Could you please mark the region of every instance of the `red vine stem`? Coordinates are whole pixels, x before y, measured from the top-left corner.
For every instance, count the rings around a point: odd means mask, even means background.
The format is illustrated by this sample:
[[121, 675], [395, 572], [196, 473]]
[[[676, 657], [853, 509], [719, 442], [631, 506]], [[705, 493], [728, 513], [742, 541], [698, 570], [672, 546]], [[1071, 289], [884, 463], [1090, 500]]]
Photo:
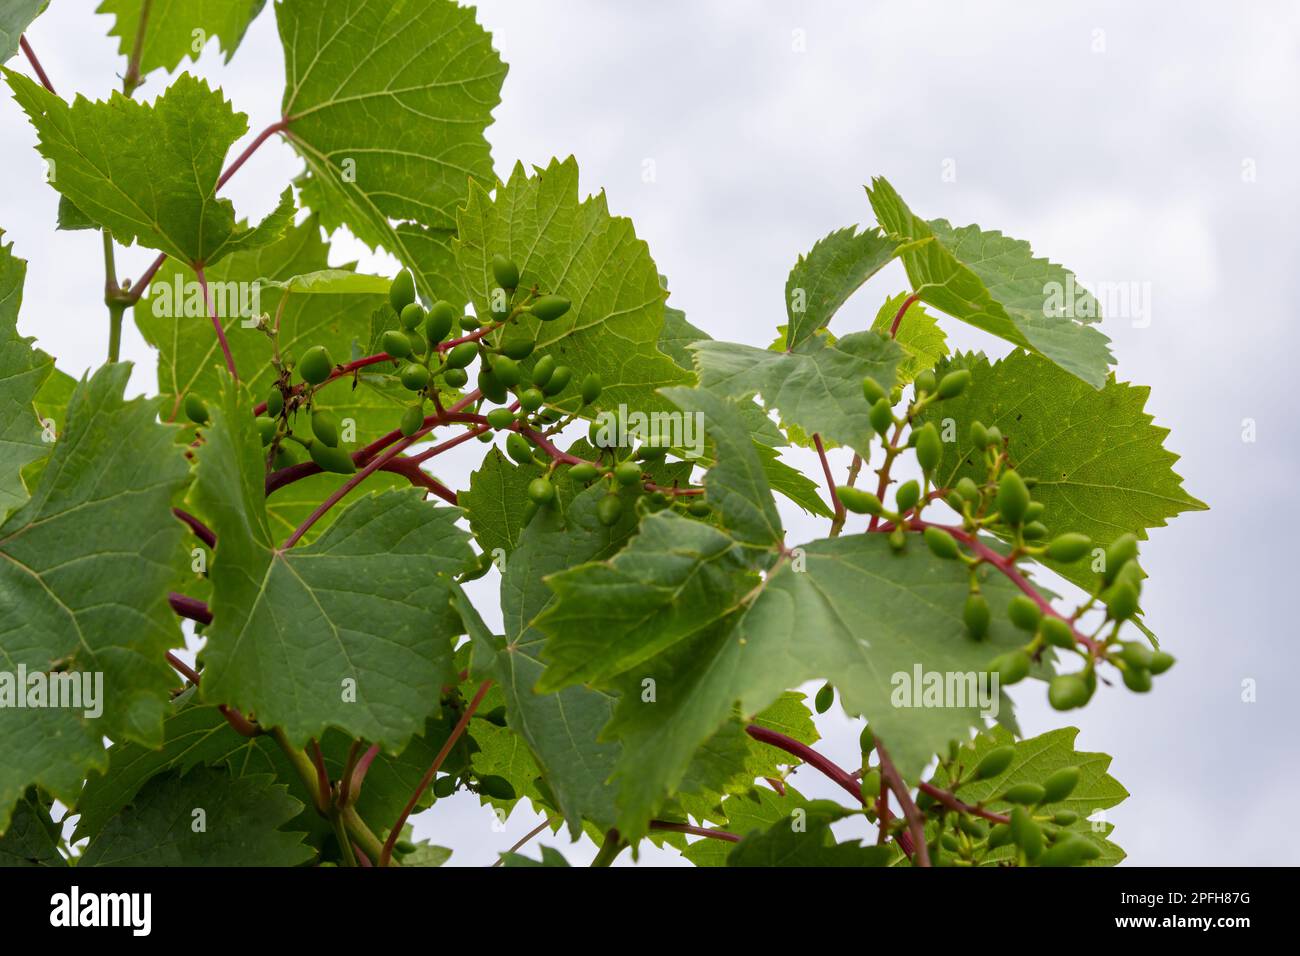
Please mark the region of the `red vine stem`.
[[194, 534], [210, 548], [215, 547], [216, 541], [215, 533], [196, 517], [178, 508], [172, 508], [172, 514], [188, 526]]
[[211, 301], [203, 267], [198, 264], [194, 264], [195, 273], [203, 294], [205, 307], [208, 311], [224, 356], [227, 368], [234, 379], [238, 381], [239, 377], [220, 318], [217, 316], [214, 305]]
[[[255, 737], [264, 733], [260, 727], [242, 715], [237, 709], [223, 705], [218, 705], [218, 710], [236, 732], [246, 737]], [[200, 675], [181, 660], [169, 650], [165, 655], [166, 662], [196, 687], [200, 681]]]
[[719, 829], [710, 829], [686, 824], [655, 820], [652, 820], [649, 825], [649, 830], [667, 831], [700, 836], [733, 843], [740, 843], [741, 837], [734, 833]]
[[814, 432], [813, 439], [823, 470], [834, 511], [834, 516], [832, 521], [831, 536], [837, 536], [847, 517], [847, 512], [837, 493], [836, 486], [830, 466], [820, 434]]
[[492, 679], [486, 679], [480, 685], [475, 695], [461, 716], [437, 754], [433, 762], [422, 778], [387, 837], [379, 861], [379, 867], [385, 867], [389, 865], [395, 844], [399, 838], [407, 819], [421, 796], [431, 782], [453, 747], [465, 731], [471, 718], [493, 683]]
[[923, 781], [919, 786], [920, 791], [925, 793], [948, 808], [958, 812], [978, 816], [993, 822], [1003, 824], [1010, 824], [1010, 816], [991, 811], [965, 803], [950, 792], [943, 790]]
[[56, 91], [44, 70], [34, 51], [24, 35], [20, 37], [20, 47], [31, 64], [40, 82], [44, 88], [52, 94], [57, 95]]
[[329, 809], [331, 787], [323, 756], [317, 741], [313, 738], [309, 742], [308, 750], [317, 775], [317, 786], [318, 808], [322, 814], [328, 815]]
[[[544, 820], [515, 843], [507, 852], [507, 854], [512, 854], [517, 852], [532, 839], [539, 834], [549, 826], [551, 822], [548, 818]], [[497, 860], [490, 865], [493, 867], [498, 867], [503, 865], [504, 860], [503, 855], [499, 855]]]
[[[553, 460], [570, 465], [591, 464], [600, 467], [599, 463], [586, 460], [559, 449], [543, 434], [520, 424], [516, 430], [548, 454]], [[695, 496], [704, 494], [704, 488], [684, 488], [660, 486], [652, 482], [645, 482], [642, 487], [648, 492], [659, 492], [670, 495]]]
[[213, 618], [210, 610], [204, 601], [171, 591], [168, 596], [169, 604], [177, 615], [206, 625], [212, 623]]
[[895, 338], [899, 330], [901, 322], [905, 313], [910, 306], [912, 304], [919, 299], [919, 294], [913, 293], [903, 300], [891, 324], [889, 331], [890, 338]]
[[288, 120], [282, 119], [269, 125], [257, 135], [254, 139], [219, 176], [215, 189], [219, 190], [244, 164], [263, 143], [273, 135], [286, 129]]
[[340, 802], [346, 806], [349, 799], [354, 800], [358, 797], [369, 769], [380, 749], [378, 744], [373, 744], [358, 761], [351, 775], [350, 780], [344, 782]]
[[924, 831], [925, 818], [915, 804], [905, 783], [894, 766], [883, 744], [877, 736], [875, 740], [875, 748], [879, 761], [879, 767], [883, 781], [887, 781], [896, 798], [907, 822], [914, 848], [916, 865], [929, 868], [930, 862]]

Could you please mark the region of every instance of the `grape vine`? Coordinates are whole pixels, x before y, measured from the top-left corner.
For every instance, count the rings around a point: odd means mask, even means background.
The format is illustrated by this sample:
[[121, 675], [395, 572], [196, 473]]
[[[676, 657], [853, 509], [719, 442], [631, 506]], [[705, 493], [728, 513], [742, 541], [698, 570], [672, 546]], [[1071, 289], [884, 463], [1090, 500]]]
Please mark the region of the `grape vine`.
[[[26, 262], [0, 247], [0, 859], [35, 865], [441, 866], [451, 851], [415, 837], [411, 818], [467, 793], [504, 821], [522, 805], [543, 819], [493, 865], [568, 866], [555, 845], [528, 856], [530, 840], [591, 838], [601, 867], [657, 844], [703, 866], [1109, 866], [1124, 858], [1105, 813], [1127, 796], [1101, 754], [1076, 750], [1074, 727], [1021, 736], [1006, 688], [1039, 684], [1056, 711], [1077, 710], [1113, 690], [1145, 694], [1174, 663], [1143, 618], [1140, 546], [1150, 529], [1203, 504], [1185, 491], [1140, 387], [1119, 381], [1090, 296], [1061, 311], [1046, 303], [1074, 275], [1001, 233], [919, 218], [883, 178], [866, 187], [877, 225], [834, 230], [793, 264], [771, 348], [715, 341], [674, 308], [648, 247], [600, 195], [581, 198], [573, 157], [498, 178], [485, 135], [507, 70], [472, 10], [449, 0], [412, 0], [396, 18], [383, 0], [282, 0], [273, 8], [287, 60], [282, 115], [226, 163], [248, 126], [221, 91], [184, 72], [160, 91], [155, 77], [193, 57], [191, 27], [218, 37], [229, 58], [262, 5], [114, 4], [125, 64], [121, 92], [102, 102], [61, 98], [25, 37], [0, 49], [6, 62], [20, 50], [36, 79], [7, 66], [3, 76], [36, 133], [64, 228], [102, 233], [108, 362], [77, 381], [17, 330]], [[246, 222], [219, 191], [272, 136], [292, 146], [305, 167], [261, 223]], [[840, 307], [894, 261], [911, 287], [886, 299], [870, 328], [829, 331]], [[120, 330], [128, 313], [158, 358], [156, 395], [128, 400]], [[393, 279], [329, 265], [329, 238], [340, 228], [401, 262]], [[861, 726], [860, 747], [845, 767], [817, 748], [817, 716], [836, 708]], [[1004, 358], [950, 351], [942, 325], [961, 321], [998, 340]], [[486, 454], [465, 483], [436, 475], [447, 453], [478, 440]], [[137, 243], [158, 256], [135, 282], [117, 276], [115, 250]], [[792, 508], [826, 521], [825, 537], [799, 543], [784, 528]], [[198, 808], [211, 812], [207, 830], [164, 840]], [[807, 798], [793, 783], [829, 780], [839, 800]], [[806, 476], [787, 461], [796, 448], [816, 453], [817, 472]], [[475, 607], [499, 584], [496, 628]], [[17, 38], [44, 5], [16, 3]], [[855, 817], [865, 837], [845, 839], [831, 827]], [[202, 645], [194, 667], [179, 655], [189, 633]]]

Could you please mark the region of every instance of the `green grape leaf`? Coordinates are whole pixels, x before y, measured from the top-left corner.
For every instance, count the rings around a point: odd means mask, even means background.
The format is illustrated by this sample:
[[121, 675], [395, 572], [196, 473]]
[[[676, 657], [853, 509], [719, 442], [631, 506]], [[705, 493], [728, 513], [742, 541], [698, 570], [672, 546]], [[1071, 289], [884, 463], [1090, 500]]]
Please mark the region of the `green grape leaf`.
[[56, 229], [68, 231], [74, 231], [99, 228], [97, 223], [84, 213], [70, 200], [65, 196], [60, 196], [57, 210]]
[[782, 540], [784, 533], [761, 458], [740, 411], [741, 405], [702, 389], [675, 388], [664, 390], [663, 394], [687, 414], [695, 415], [713, 442], [717, 461], [703, 479], [707, 501], [721, 513], [724, 526], [743, 544], [766, 548]]
[[43, 439], [43, 431], [34, 402], [53, 371], [53, 363], [49, 356], [32, 346], [32, 340], [19, 335], [16, 324], [21, 301], [27, 263], [12, 254], [12, 244], [4, 245], [0, 230], [0, 521], [29, 497], [22, 471], [30, 464], [48, 454], [50, 447]]
[[560, 810], [576, 837], [584, 818], [606, 828], [615, 822], [614, 793], [606, 783], [619, 754], [618, 744], [597, 740], [601, 729], [613, 716], [614, 700], [612, 694], [575, 685], [554, 694], [537, 694], [533, 688], [545, 669], [540, 657], [545, 635], [532, 623], [554, 598], [543, 578], [583, 562], [607, 559], [619, 550], [637, 526], [632, 500], [636, 492], [622, 491], [625, 505], [621, 519], [611, 527], [602, 526], [596, 518], [596, 504], [607, 492], [598, 484], [578, 495], [567, 509], [542, 508], [524, 531], [514, 552], [508, 558], [502, 575], [501, 601], [506, 643], [496, 658], [492, 675], [503, 688], [509, 725], [527, 742]]
[[535, 464], [517, 465], [493, 446], [484, 458], [480, 468], [470, 475], [469, 487], [458, 494], [458, 505], [465, 510], [471, 529], [483, 552], [490, 555], [499, 548], [507, 554], [514, 550], [524, 529], [524, 510], [521, 503], [526, 501], [527, 484], [544, 473], [544, 468]]
[[863, 846], [857, 841], [838, 843], [830, 830], [830, 825], [854, 812], [826, 800], [814, 800], [802, 804], [774, 822], [765, 830], [747, 835], [727, 856], [727, 866], [734, 867], [870, 867], [888, 866], [896, 854], [887, 846]]
[[232, 252], [273, 242], [293, 219], [292, 189], [286, 188], [276, 209], [254, 228], [238, 225], [231, 201], [214, 197], [223, 159], [230, 146], [247, 131], [246, 115], [235, 112], [221, 92], [184, 73], [154, 103], [145, 105], [114, 92], [107, 102], [92, 102], [79, 95], [71, 106], [19, 73], [3, 71], [18, 102], [39, 134], [38, 151], [51, 163], [51, 184], [86, 216], [127, 244], [136, 241], [188, 264], [210, 266]]
[[413, 270], [424, 297], [464, 302], [449, 243], [456, 227], [457, 208], [465, 203], [468, 180], [495, 181], [486, 133], [507, 70], [491, 44], [491, 36], [477, 24], [474, 10], [447, 0], [411, 0], [396, 6], [387, 0], [356, 0], [347, 4], [284, 0], [275, 9], [285, 55], [286, 85], [281, 114], [287, 119], [291, 143], [305, 161], [311, 177], [303, 193], [304, 203], [323, 212], [330, 224], [344, 223], [366, 244], [385, 248]]
[[[1168, 430], [1156, 425], [1144, 407], [1150, 389], [1109, 379], [1100, 390], [1088, 387], [1042, 358], [1019, 350], [992, 364], [982, 354], [962, 353], [941, 366], [939, 372], [966, 367], [973, 377], [965, 392], [927, 414], [941, 429], [943, 418], [955, 421], [956, 442], [945, 443], [935, 480], [940, 487], [951, 487], [964, 475], [981, 482], [987, 477], [969, 438], [970, 423], [976, 420], [1003, 431], [1011, 463], [1023, 476], [1038, 478], [1032, 496], [1046, 507], [1041, 519], [1054, 535], [1072, 531], [1090, 536], [1101, 549], [1126, 532], [1146, 538], [1148, 529], [1165, 526], [1166, 520], [1186, 511], [1205, 510], [1208, 506], [1185, 491], [1173, 467], [1180, 457], [1163, 446]], [[1087, 591], [1097, 581], [1090, 554], [1071, 564], [1044, 563]]]
[[810, 514], [829, 519], [833, 517], [833, 512], [820, 496], [817, 483], [792, 466], [781, 460], [776, 449], [755, 442], [755, 448], [761, 463], [764, 474], [772, 490], [782, 495]]
[[887, 181], [877, 177], [867, 192], [879, 222], [890, 237], [913, 244], [900, 252], [910, 281], [922, 300], [943, 312], [1012, 343], [1035, 351], [1096, 388], [1102, 388], [1113, 359], [1108, 346], [1109, 338], [1091, 325], [1101, 318], [1094, 299], [1081, 290], [1071, 314], [1056, 314], [1052, 308], [1053, 290], [1075, 289], [1073, 273], [1047, 260], [1033, 257], [1028, 243], [973, 226], [954, 228], [945, 220], [925, 221], [914, 215]]
[[440, 867], [449, 860], [452, 855], [451, 849], [422, 841], [416, 844], [416, 849], [409, 853], [403, 854], [400, 858], [400, 862], [403, 867]]
[[[759, 713], [788, 687], [814, 678], [832, 681], [847, 712], [866, 716], [890, 749], [900, 772], [913, 780], [935, 752], [980, 722], [979, 677], [993, 657], [1023, 642], [1006, 620], [1005, 609], [1015, 589], [986, 569], [978, 573], [994, 619], [986, 641], [974, 642], [966, 634], [961, 615], [969, 584], [964, 567], [938, 559], [915, 540], [901, 554], [893, 552], [883, 534], [867, 534], [816, 541], [799, 547], [768, 574], [760, 589], [716, 593], [696, 614], [721, 622], [734, 611], [734, 627], [717, 627], [695, 639], [681, 641], [625, 674], [622, 679], [653, 680], [658, 693], [652, 706], [637, 695], [624, 694], [605, 736], [622, 741], [623, 751], [616, 775], [620, 789], [620, 831], [631, 836], [680, 780], [695, 748], [714, 733], [738, 702], [743, 713]], [[919, 706], [935, 673], [966, 675], [950, 706]], [[989, 712], [1010, 705], [1003, 696], [988, 699]], [[599, 633], [616, 633], [588, 622]]]
[[710, 336], [687, 321], [684, 312], [665, 303], [664, 310], [664, 321], [658, 341], [658, 349], [670, 358], [680, 368], [694, 376], [694, 361], [689, 346], [693, 343], [710, 339]]
[[[807, 799], [788, 783], [784, 783], [784, 795], [765, 785], [729, 796], [721, 803], [720, 828], [740, 837], [767, 830], [779, 822], [790, 819], [794, 811], [807, 805]], [[710, 838], [704, 838], [685, 846], [681, 853], [696, 866], [718, 867], [726, 866], [728, 856], [737, 844]]]
[[[913, 302], [908, 306], [894, 338], [905, 354], [897, 369], [898, 385], [910, 384], [921, 371], [932, 368], [949, 353], [945, 333], [938, 325], [933, 315], [926, 311], [920, 302]], [[907, 297], [907, 293], [900, 293], [883, 303], [872, 325], [873, 330], [887, 334], [903, 303]]]
[[241, 388], [227, 384], [209, 408], [213, 418], [200, 451], [193, 497], [217, 536], [218, 546], [210, 569], [214, 622], [205, 630], [203, 699], [254, 713], [264, 725], [280, 727], [296, 745], [332, 727], [398, 751], [437, 706], [441, 686], [452, 681], [451, 641], [461, 628], [450, 608], [447, 576], [463, 569], [473, 558], [467, 535], [455, 526], [459, 510], [430, 506], [416, 489], [385, 492], [356, 500], [314, 543], [285, 550], [272, 538], [264, 503], [262, 449]]
[[[603, 193], [580, 200], [577, 163], [571, 157], [528, 175], [520, 163], [492, 198], [478, 183], [471, 188], [468, 204], [458, 215], [459, 234], [455, 244], [457, 264], [478, 315], [488, 317], [495, 283], [490, 262], [496, 253], [511, 257], [521, 272], [520, 286], [568, 297], [572, 309], [556, 320], [544, 323], [528, 316], [515, 320], [536, 337], [539, 352], [558, 345], [557, 360], [572, 369], [575, 383], [591, 372], [599, 374], [603, 383], [600, 406], [648, 412], [668, 408], [654, 390], [688, 381], [692, 378], [657, 348], [664, 325], [664, 301], [667, 295], [645, 242], [637, 238], [630, 220], [610, 215]], [[559, 407], [577, 406], [576, 385], [554, 400]]]
[[[1124, 851], [1108, 839], [1113, 827], [1101, 812], [1116, 806], [1129, 796], [1127, 790], [1107, 772], [1112, 758], [1106, 754], [1076, 751], [1075, 744], [1078, 728], [1068, 727], [1052, 730], [1033, 738], [1018, 740], [1006, 729], [996, 726], [974, 738], [961, 748], [958, 759], [963, 767], [973, 767], [994, 747], [1010, 745], [1015, 748], [1015, 757], [1003, 774], [984, 780], [965, 783], [956, 793], [967, 804], [979, 803], [995, 812], [1009, 814], [1013, 805], [995, 798], [1012, 786], [1021, 783], [1042, 783], [1054, 772], [1067, 767], [1077, 767], [1080, 771], [1080, 782], [1065, 800], [1044, 806], [1045, 812], [1072, 811], [1078, 815], [1076, 822], [1065, 828], [1093, 841], [1102, 851], [1102, 856], [1088, 864], [1094, 866], [1116, 865], [1126, 857]], [[990, 852], [983, 860], [984, 865], [995, 865], [1015, 857], [1014, 847], [1003, 847]], [[937, 768], [930, 782], [941, 789], [951, 790], [951, 778], [943, 766]]]
[[61, 827], [52, 820], [50, 806], [40, 796], [37, 789], [33, 788], [18, 801], [8, 827], [0, 841], [0, 868], [17, 867], [68, 867], [67, 861], [59, 851]]
[[856, 225], [834, 231], [818, 241], [806, 255], [801, 255], [789, 275], [785, 289], [786, 308], [788, 317], [787, 348], [793, 349], [813, 335], [815, 331], [827, 325], [838, 310], [857, 289], [895, 257], [899, 243], [885, 237], [876, 227], [858, 233]]
[[[180, 642], [180, 632], [166, 599], [172, 559], [184, 530], [169, 511], [188, 477], [188, 466], [174, 445], [175, 428], [156, 424], [157, 402], [122, 397], [132, 367], [122, 363], [105, 366], [77, 388], [68, 410], [69, 424], [32, 489], [31, 498], [0, 523], [0, 670], [13, 678], [0, 681], [0, 718], [0, 831], [15, 800], [34, 782], [71, 806], [87, 771], [108, 765], [102, 738], [158, 743], [173, 677], [163, 653]], [[32, 690], [19, 684], [21, 670], [34, 677], [65, 705], [17, 709], [12, 700]]]
[[788, 354], [737, 344], [712, 341], [695, 344], [694, 349], [702, 388], [733, 399], [759, 394], [767, 408], [779, 412], [782, 422], [848, 446], [866, 458], [875, 434], [868, 421], [869, 406], [862, 389], [863, 378], [871, 377], [887, 391], [896, 383], [896, 368], [904, 354], [898, 345], [876, 332], [849, 333], [830, 346], [821, 336], [812, 335]]
[[576, 683], [603, 683], [651, 658], [668, 647], [711, 629], [735, 609], [717, 595], [743, 596], [759, 582], [729, 535], [707, 524], [665, 510], [644, 518], [632, 543], [609, 561], [579, 565], [547, 577], [547, 582], [557, 600], [534, 622], [549, 638], [542, 656], [548, 665], [535, 690], [545, 693]]
[[551, 847], [544, 845], [540, 847], [541, 857], [539, 861], [517, 853], [502, 853], [500, 855], [503, 867], [569, 867], [568, 863], [559, 851]]
[[0, 63], [4, 62], [17, 53], [21, 36], [35, 19], [47, 8], [49, 0], [9, 0], [0, 11]]
[[386, 296], [392, 283], [386, 277], [363, 274], [346, 269], [324, 269], [305, 274], [293, 276], [283, 280], [273, 279], [265, 280], [262, 287], [283, 289], [288, 292], [313, 295], [327, 295], [340, 294]]
[[[208, 39], [216, 37], [228, 64], [248, 27], [264, 7], [265, 0], [150, 0], [140, 57], [139, 71], [141, 78], [158, 69], [173, 71], [187, 57], [196, 63]], [[95, 12], [116, 17], [108, 35], [119, 38], [119, 55], [130, 58], [134, 49], [144, 0], [104, 0]]]
[[227, 770], [202, 767], [183, 775], [170, 773], [153, 778], [138, 791], [132, 804], [107, 822], [81, 855], [78, 866], [293, 866], [311, 859], [314, 851], [302, 842], [304, 833], [283, 831], [281, 827], [300, 814], [303, 806], [269, 775], [232, 776]]

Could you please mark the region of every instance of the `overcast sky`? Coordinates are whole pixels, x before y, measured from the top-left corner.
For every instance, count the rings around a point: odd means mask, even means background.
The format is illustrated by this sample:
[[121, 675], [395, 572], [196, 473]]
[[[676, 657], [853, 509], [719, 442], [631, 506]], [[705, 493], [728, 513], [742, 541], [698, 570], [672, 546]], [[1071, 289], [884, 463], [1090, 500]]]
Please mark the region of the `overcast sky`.
[[[1145, 3], [579, 2], [484, 0], [479, 16], [510, 68], [490, 138], [499, 176], [513, 165], [576, 155], [585, 191], [606, 190], [612, 211], [631, 217], [689, 319], [715, 337], [765, 346], [784, 317], [783, 287], [793, 260], [832, 228], [871, 220], [862, 185], [885, 174], [918, 214], [1005, 231], [1090, 281], [1137, 282], [1150, 289], [1150, 321], [1107, 320], [1121, 379], [1153, 386], [1148, 408], [1166, 428], [1188, 490], [1212, 506], [1155, 531], [1143, 550], [1146, 618], [1180, 662], [1146, 697], [1104, 687], [1087, 709], [1066, 719], [1047, 708], [1041, 683], [1014, 689], [1022, 725], [1029, 735], [1071, 722], [1081, 727], [1079, 748], [1113, 753], [1112, 772], [1133, 795], [1110, 815], [1131, 864], [1298, 864], [1300, 843], [1290, 821], [1300, 783], [1293, 676], [1300, 665], [1290, 600], [1295, 590], [1293, 493], [1300, 437], [1291, 407], [1300, 249], [1296, 226], [1300, 143], [1300, 7], [1292, 3]], [[42, 182], [34, 135], [6, 90], [0, 96], [0, 226], [30, 266], [20, 327], [76, 376], [103, 360], [106, 327], [98, 235], [53, 232], [57, 195]], [[93, 0], [55, 0], [28, 35], [59, 93], [106, 97], [126, 67]], [[271, 9], [267, 9], [227, 67], [211, 43], [192, 71], [221, 85], [255, 132], [278, 117], [284, 66]], [[524, 809], [499, 833], [470, 796], [418, 819], [418, 834], [455, 848], [454, 863], [485, 863], [534, 825]], [[286, 145], [272, 140], [224, 189], [241, 215], [260, 219], [301, 164]], [[897, 264], [873, 280], [835, 319], [838, 329], [862, 328], [906, 280]], [[857, 731], [845, 718], [821, 720], [826, 752], [848, 764], [855, 760]], [[138, 363], [132, 387], [152, 389], [155, 357], [128, 323], [123, 355]], [[391, 275], [395, 264], [341, 237], [335, 258]], [[998, 343], [948, 320], [950, 343], [1001, 353]], [[822, 536], [826, 523], [787, 513], [792, 541]], [[152, 253], [119, 250], [119, 272], [137, 276]], [[807, 794], [837, 796], [805, 769], [795, 781]], [[156, 73], [137, 96], [155, 96], [169, 81]], [[547, 837], [578, 863], [591, 852]], [[485, 581], [475, 595], [486, 611], [493, 598]], [[1256, 702], [1242, 701], [1245, 681], [1254, 681]]]

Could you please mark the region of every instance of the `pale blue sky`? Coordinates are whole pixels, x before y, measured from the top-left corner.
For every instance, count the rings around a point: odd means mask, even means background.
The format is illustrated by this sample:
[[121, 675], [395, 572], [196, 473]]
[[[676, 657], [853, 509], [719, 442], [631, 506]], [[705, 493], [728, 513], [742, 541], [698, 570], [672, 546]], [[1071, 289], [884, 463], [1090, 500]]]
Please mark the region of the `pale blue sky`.
[[[1295, 227], [1300, 137], [1300, 9], [1293, 4], [1124, 3], [548, 2], [486, 0], [479, 15], [511, 69], [489, 137], [501, 176], [514, 164], [576, 154], [586, 190], [606, 189], [613, 211], [631, 216], [673, 289], [672, 302], [712, 336], [765, 345], [782, 319], [784, 278], [795, 257], [832, 228], [871, 218], [861, 186], [873, 175], [886, 174], [919, 214], [1004, 230], [1089, 280], [1150, 283], [1151, 322], [1107, 321], [1121, 378], [1153, 386], [1148, 409], [1167, 428], [1189, 490], [1214, 508], [1156, 530], [1145, 550], [1147, 619], [1180, 662], [1146, 697], [1104, 688], [1077, 722], [1081, 748], [1114, 754], [1113, 772], [1133, 795], [1113, 813], [1115, 836], [1135, 864], [1300, 864], [1300, 847], [1288, 820], [1299, 781], [1292, 679], [1300, 660], [1290, 608], [1296, 523], [1290, 508], [1300, 437], [1290, 405], [1300, 244]], [[0, 97], [0, 226], [31, 265], [21, 325], [73, 375], [102, 360], [105, 338], [98, 237], [52, 231], [57, 197], [43, 182], [30, 128], [7, 94]], [[60, 93], [107, 96], [125, 66], [91, 0], [55, 0], [28, 35]], [[284, 74], [272, 12], [266, 10], [226, 69], [211, 44], [194, 71], [220, 83], [255, 131], [276, 118]], [[533, 825], [520, 810], [501, 834], [470, 797], [420, 819], [420, 833], [455, 848], [454, 863], [483, 863]], [[242, 215], [262, 216], [300, 164], [285, 145], [271, 141], [225, 189]], [[871, 282], [842, 312], [837, 327], [861, 327], [905, 280], [896, 265]], [[1013, 692], [1029, 734], [1064, 724], [1035, 685]], [[858, 733], [845, 719], [822, 720], [826, 752], [851, 763]], [[150, 388], [154, 358], [129, 326], [123, 351], [139, 364], [132, 385]], [[364, 267], [391, 273], [392, 263], [340, 241], [338, 262], [361, 256]], [[1000, 353], [999, 345], [949, 321], [952, 342]], [[822, 536], [825, 524], [789, 513], [792, 539]], [[120, 272], [138, 275], [150, 253], [119, 252]], [[835, 796], [807, 769], [796, 783], [811, 794]], [[1257, 703], [1242, 703], [1242, 680], [1257, 681]], [[1245, 419], [1255, 421], [1257, 441], [1241, 440]], [[139, 96], [155, 94], [165, 83], [155, 75]], [[589, 852], [562, 847], [577, 862]]]

